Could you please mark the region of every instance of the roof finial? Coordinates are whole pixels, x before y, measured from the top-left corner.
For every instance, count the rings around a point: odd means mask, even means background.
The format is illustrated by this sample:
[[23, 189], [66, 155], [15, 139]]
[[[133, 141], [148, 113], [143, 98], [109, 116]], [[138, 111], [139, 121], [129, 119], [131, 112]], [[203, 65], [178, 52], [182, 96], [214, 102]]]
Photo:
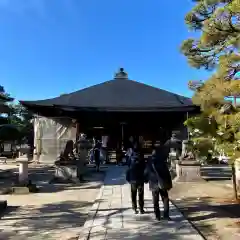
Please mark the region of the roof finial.
[[114, 79], [128, 79], [128, 75], [124, 70], [124, 68], [120, 68], [119, 70], [115, 75]]

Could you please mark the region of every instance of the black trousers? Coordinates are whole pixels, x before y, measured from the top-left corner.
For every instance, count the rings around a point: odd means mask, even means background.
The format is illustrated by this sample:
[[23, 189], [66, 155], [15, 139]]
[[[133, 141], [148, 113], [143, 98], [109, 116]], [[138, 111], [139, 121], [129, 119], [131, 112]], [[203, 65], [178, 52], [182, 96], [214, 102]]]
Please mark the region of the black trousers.
[[144, 183], [132, 183], [131, 186], [131, 197], [132, 203], [132, 207], [135, 211], [137, 208], [137, 194], [138, 192], [138, 196], [139, 208], [141, 210], [143, 210], [144, 206]]
[[94, 156], [95, 163], [97, 171], [99, 171], [100, 163], [100, 156], [98, 154]]
[[154, 208], [154, 212], [156, 216], [156, 217], [160, 217], [161, 213], [160, 215], [159, 201], [159, 197], [160, 195], [163, 203], [164, 209], [164, 211], [163, 216], [167, 218], [168, 216], [169, 218], [169, 200], [168, 191], [166, 190], [160, 189], [159, 187], [153, 190], [152, 189], [153, 204]]
[[128, 166], [129, 168], [131, 163], [131, 161], [130, 163], [131, 159], [129, 156], [126, 156], [126, 163]]

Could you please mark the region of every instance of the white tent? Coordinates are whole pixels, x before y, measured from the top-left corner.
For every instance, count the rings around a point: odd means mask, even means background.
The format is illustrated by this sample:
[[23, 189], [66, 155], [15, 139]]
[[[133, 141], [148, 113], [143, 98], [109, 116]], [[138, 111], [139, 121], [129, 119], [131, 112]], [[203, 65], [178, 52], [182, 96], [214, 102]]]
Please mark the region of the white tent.
[[49, 118], [38, 116], [34, 117], [34, 148], [35, 146], [34, 153], [34, 160], [41, 162], [49, 162], [53, 163], [59, 155], [64, 148], [67, 141], [70, 140], [76, 141], [76, 131], [75, 122], [70, 118]]

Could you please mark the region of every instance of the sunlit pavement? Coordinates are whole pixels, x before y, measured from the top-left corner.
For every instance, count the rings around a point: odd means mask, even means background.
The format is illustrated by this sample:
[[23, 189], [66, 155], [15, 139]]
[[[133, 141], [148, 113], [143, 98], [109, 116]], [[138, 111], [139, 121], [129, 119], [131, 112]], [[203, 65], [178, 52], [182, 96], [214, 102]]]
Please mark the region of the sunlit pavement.
[[104, 184], [100, 190], [99, 195], [94, 204], [84, 225], [83, 230], [80, 234], [79, 240], [85, 240], [122, 239], [131, 239], [135, 240], [146, 239], [182, 239], [201, 240], [203, 239], [187, 220], [182, 215], [172, 203], [170, 206], [170, 216], [173, 221], [166, 221], [164, 220], [157, 222], [154, 217], [151, 197], [151, 193], [148, 188], [148, 185], [145, 186], [145, 208], [146, 214], [142, 215], [139, 214], [135, 215], [131, 209], [130, 190], [128, 185], [125, 180], [126, 167], [113, 166], [108, 169]]

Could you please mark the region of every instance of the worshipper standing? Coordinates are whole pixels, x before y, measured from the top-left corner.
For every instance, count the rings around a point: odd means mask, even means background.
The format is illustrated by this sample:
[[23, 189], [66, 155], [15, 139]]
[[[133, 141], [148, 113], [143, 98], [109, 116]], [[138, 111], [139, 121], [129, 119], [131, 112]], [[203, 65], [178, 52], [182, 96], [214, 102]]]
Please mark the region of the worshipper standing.
[[126, 180], [130, 183], [131, 187], [131, 193], [132, 207], [133, 211], [137, 214], [138, 213], [137, 206], [137, 194], [138, 192], [138, 197], [139, 207], [140, 213], [143, 214], [145, 213], [144, 208], [144, 178], [145, 166], [145, 162], [143, 158], [141, 158], [139, 154], [135, 153], [130, 162], [129, 168], [127, 172]]
[[153, 203], [155, 216], [157, 220], [161, 220], [161, 214], [159, 206], [159, 197], [160, 195], [164, 206], [163, 219], [170, 220], [169, 213], [169, 197], [168, 192], [172, 187], [172, 181], [169, 169], [168, 170], [167, 160], [169, 152], [169, 148], [164, 145], [160, 145], [162, 146], [156, 146], [154, 150], [153, 151], [152, 155], [148, 160], [145, 175], [146, 173], [145, 178], [147, 178], [149, 182], [149, 187], [152, 192]]
[[90, 149], [89, 152], [89, 164], [93, 164], [94, 162], [94, 147]]
[[177, 153], [176, 154], [175, 158], [178, 159], [180, 158], [182, 151], [182, 141], [178, 138], [176, 133], [172, 133], [172, 135], [170, 139], [166, 141], [165, 146], [170, 149], [168, 150], [171, 152]]
[[103, 162], [108, 163], [108, 138], [110, 137], [106, 136], [102, 136], [102, 142], [101, 151], [103, 158]]
[[85, 172], [85, 166], [87, 162], [88, 150], [90, 145], [85, 134], [81, 134], [76, 144], [77, 144], [78, 151], [79, 155], [78, 166], [79, 166], [78, 170], [79, 178], [81, 181], [85, 181], [84, 180], [83, 176]]
[[99, 172], [100, 164], [100, 159], [101, 161], [100, 156], [101, 143], [99, 141], [95, 144], [94, 149], [94, 158], [96, 167], [96, 171]]
[[123, 154], [122, 150], [120, 146], [120, 143], [117, 144], [116, 153], [116, 165], [120, 165], [121, 161], [122, 163]]

